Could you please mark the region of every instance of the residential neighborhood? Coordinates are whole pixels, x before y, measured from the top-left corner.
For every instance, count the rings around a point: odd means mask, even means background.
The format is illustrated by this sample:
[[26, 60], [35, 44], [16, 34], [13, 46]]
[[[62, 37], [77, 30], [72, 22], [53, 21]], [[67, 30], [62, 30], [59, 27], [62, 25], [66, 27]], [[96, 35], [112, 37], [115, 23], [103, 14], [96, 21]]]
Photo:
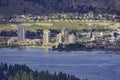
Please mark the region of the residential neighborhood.
[[92, 22], [97, 20], [98, 21], [102, 20], [104, 22], [107, 20], [116, 22], [120, 21], [119, 18], [120, 16], [111, 14], [104, 13], [100, 14], [96, 14], [91, 11], [90, 12], [82, 14], [83, 13], [65, 13], [61, 14], [59, 13], [55, 14], [41, 15], [34, 15], [30, 14], [24, 15], [18, 15], [8, 16], [10, 17], [6, 16], [2, 18], [1, 19], [0, 21], [7, 22], [40, 22], [40, 21], [44, 22], [49, 21], [49, 22], [53, 21], [57, 21], [55, 22], [60, 21], [67, 21], [65, 22], [73, 21], [77, 21], [81, 20], [84, 21], [88, 21]]

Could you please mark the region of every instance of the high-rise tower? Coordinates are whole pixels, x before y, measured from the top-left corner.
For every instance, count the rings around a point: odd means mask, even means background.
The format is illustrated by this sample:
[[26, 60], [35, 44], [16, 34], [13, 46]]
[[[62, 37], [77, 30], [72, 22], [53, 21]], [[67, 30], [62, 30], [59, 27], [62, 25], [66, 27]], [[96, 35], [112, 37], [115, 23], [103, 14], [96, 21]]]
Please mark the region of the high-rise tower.
[[18, 26], [18, 32], [17, 30], [18, 41], [24, 41], [25, 39], [25, 27], [21, 24], [19, 25]]
[[44, 30], [43, 38], [43, 42], [44, 44], [48, 44], [50, 41], [51, 36], [50, 35], [50, 30], [46, 29], [48, 30]]
[[69, 34], [68, 29], [64, 28], [63, 28], [61, 32], [63, 36], [63, 42], [68, 43]]
[[59, 33], [56, 38], [57, 43], [61, 44], [63, 41], [63, 37], [62, 33]]

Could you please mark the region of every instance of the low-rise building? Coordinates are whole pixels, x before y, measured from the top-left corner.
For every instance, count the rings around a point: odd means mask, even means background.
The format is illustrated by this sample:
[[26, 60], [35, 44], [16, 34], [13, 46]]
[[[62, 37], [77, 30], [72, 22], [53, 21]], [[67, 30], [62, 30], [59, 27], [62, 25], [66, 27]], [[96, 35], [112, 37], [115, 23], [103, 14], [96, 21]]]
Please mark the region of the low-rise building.
[[38, 39], [33, 39], [30, 41], [30, 45], [41, 45], [42, 44], [42, 40]]
[[103, 32], [99, 32], [95, 31], [96, 32], [92, 32], [92, 37], [98, 38], [103, 37], [104, 33]]
[[13, 38], [9, 38], [11, 39], [8, 39], [7, 44], [10, 45], [14, 45], [17, 41], [17, 40]]
[[40, 39], [26, 39], [23, 41], [19, 41], [15, 43], [21, 46], [31, 46], [36, 45], [34, 46], [41, 45], [42, 44], [42, 40]]
[[74, 34], [70, 34], [69, 37], [69, 43], [72, 44], [76, 43], [76, 36]]

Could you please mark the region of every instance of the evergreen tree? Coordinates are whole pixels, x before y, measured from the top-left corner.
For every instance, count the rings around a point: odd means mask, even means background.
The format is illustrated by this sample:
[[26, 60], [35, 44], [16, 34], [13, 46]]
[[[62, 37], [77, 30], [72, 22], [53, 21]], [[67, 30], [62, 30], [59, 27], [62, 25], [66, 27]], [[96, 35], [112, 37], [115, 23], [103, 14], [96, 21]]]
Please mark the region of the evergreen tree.
[[17, 72], [14, 78], [14, 80], [20, 80], [20, 76]]
[[29, 80], [35, 80], [34, 77], [34, 76], [33, 72], [30, 72], [29, 75]]
[[74, 76], [67, 76], [67, 74], [60, 72], [58, 75], [56, 72], [53, 74], [52, 74], [47, 71], [42, 71], [40, 72], [31, 70], [30, 68], [25, 65], [19, 65], [17, 64], [13, 65], [9, 65], [9, 68], [7, 64], [5, 64], [1, 63], [0, 66], [0, 80], [80, 80]]
[[22, 74], [21, 80], [28, 80], [27, 74], [28, 73], [24, 72]]

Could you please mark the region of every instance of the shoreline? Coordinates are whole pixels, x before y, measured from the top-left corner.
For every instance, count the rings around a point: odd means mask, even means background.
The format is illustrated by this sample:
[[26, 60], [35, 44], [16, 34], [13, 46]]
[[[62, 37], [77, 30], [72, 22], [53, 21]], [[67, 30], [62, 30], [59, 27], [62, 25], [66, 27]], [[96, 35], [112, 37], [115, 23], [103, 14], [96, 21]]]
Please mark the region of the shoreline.
[[67, 52], [72, 51], [112, 51], [117, 52], [115, 51], [120, 51], [119, 49], [112, 49], [114, 50], [110, 49], [87, 49], [75, 50], [69, 50], [61, 49], [63, 50], [55, 49], [54, 50], [52, 49], [54, 51], [69, 51]]
[[11, 46], [13, 47], [8, 46], [6, 47], [1, 47], [0, 49], [5, 48], [12, 48], [10, 49], [14, 48], [18, 48], [29, 49], [48, 49], [54, 51], [62, 51], [60, 52], [64, 51], [68, 51], [66, 52], [73, 51], [114, 51], [115, 52], [120, 51], [120, 49], [86, 49], [88, 48], [84, 49], [75, 49], [69, 50], [62, 48], [64, 49], [53, 48], [50, 46], [16, 46], [18, 47], [14, 46], [16, 47]]

